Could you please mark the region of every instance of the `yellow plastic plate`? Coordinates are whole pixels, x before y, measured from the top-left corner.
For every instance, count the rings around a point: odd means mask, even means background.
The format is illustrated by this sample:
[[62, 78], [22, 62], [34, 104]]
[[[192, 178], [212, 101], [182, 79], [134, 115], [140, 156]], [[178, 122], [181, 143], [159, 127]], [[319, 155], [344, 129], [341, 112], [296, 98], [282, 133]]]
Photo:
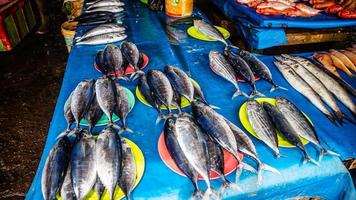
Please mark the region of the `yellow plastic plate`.
[[[239, 117], [242, 124], [245, 129], [252, 135], [258, 139], [260, 139], [259, 138], [253, 129], [248, 119], [246, 106], [247, 108], [247, 102], [245, 102], [240, 108], [239, 113]], [[295, 147], [295, 146], [288, 142], [284, 137], [278, 130], [277, 132], [278, 142], [278, 146], [282, 147], [286, 147], [290, 148]], [[274, 106], [276, 106], [276, 100], [272, 98], [256, 98], [255, 100], [261, 104], [264, 102], [267, 102], [273, 105]], [[301, 141], [302, 141], [303, 145], [307, 144], [309, 141], [302, 137], [300, 137]], [[307, 116], [303, 113], [310, 122], [312, 123], [308, 116]]]
[[[217, 41], [213, 39], [212, 39], [208, 37], [207, 37], [201, 33], [193, 26], [189, 27], [187, 31], [188, 35], [189, 35], [194, 38], [205, 41]], [[225, 39], [227, 39], [231, 36], [230, 35], [229, 31], [228, 31], [224, 28], [217, 26], [214, 27], [222, 34]]]
[[[135, 92], [138, 99], [144, 104], [150, 107], [152, 107], [145, 99], [142, 94], [138, 88], [139, 87], [136, 87]], [[181, 108], [184, 108], [190, 106], [190, 104], [188, 100], [184, 97], [181, 97]], [[191, 79], [194, 85], [195, 84], [199, 89], [200, 87], [199, 85], [195, 80]], [[167, 110], [166, 106], [162, 105], [160, 109]], [[175, 106], [171, 105], [171, 109], [178, 109]]]
[[[143, 154], [139, 147], [133, 142], [130, 140], [126, 138], [124, 138], [131, 148], [131, 149], [133, 153], [135, 162], [137, 178], [134, 187], [135, 188], [143, 177], [145, 166], [145, 162]], [[122, 190], [117, 186], [115, 190], [114, 200], [115, 199], [116, 200], [124, 198], [125, 196]], [[98, 194], [92, 189], [85, 198], [87, 200], [99, 200]], [[105, 190], [102, 195], [101, 200], [109, 200], [109, 194], [106, 189]], [[59, 200], [63, 199], [59, 196], [57, 196]]]

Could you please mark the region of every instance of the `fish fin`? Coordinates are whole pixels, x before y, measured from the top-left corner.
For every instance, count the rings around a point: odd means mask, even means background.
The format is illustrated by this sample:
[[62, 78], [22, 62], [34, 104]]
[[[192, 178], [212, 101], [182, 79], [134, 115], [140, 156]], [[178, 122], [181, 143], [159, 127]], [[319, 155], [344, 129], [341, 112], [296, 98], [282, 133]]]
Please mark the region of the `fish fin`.
[[311, 158], [307, 155], [305, 155], [303, 160], [303, 164], [307, 164], [305, 163], [310, 162], [316, 165], [316, 166], [320, 166], [320, 164], [318, 162]]
[[343, 123], [343, 113], [341, 111], [337, 111], [335, 112], [334, 113], [337, 121], [342, 127]]
[[207, 200], [211, 199], [210, 197], [216, 197], [214, 198], [213, 199], [219, 200], [220, 199], [216, 192], [211, 188], [209, 186], [208, 188], [205, 192], [203, 196], [202, 200]]
[[344, 113], [342, 113], [342, 117], [346, 120], [353, 124], [356, 124], [355, 121]]
[[250, 93], [249, 98], [252, 98], [256, 96], [260, 96], [264, 97], [265, 95], [262, 93], [256, 90], [253, 90], [251, 94]]
[[281, 175], [280, 171], [273, 167], [263, 163], [260, 163], [258, 169], [258, 185], [261, 185], [262, 183], [262, 172], [265, 171], [269, 171], [273, 173]]
[[250, 165], [244, 162], [241, 162], [241, 169], [244, 169], [254, 173], [257, 173], [256, 169], [254, 168]]
[[220, 107], [209, 104], [208, 106], [216, 110], [222, 109]]
[[56, 139], [57, 140], [62, 138], [63, 137], [67, 136], [67, 137], [76, 133], [76, 131], [74, 130], [70, 130], [66, 129], [68, 130], [64, 131], [57, 136]]
[[136, 78], [137, 72], [133, 72], [130, 76], [129, 79], [131, 80], [135, 80]]
[[319, 155], [318, 162], [320, 162], [324, 155], [328, 154], [334, 156], [340, 157], [341, 155], [333, 151], [322, 148], [320, 153]]
[[117, 77], [118, 81], [119, 80], [129, 81], [130, 79], [129, 78], [124, 76]]
[[237, 89], [237, 91], [233, 94], [232, 99], [234, 99], [234, 98], [239, 96], [242, 95], [248, 97], [248, 95], [240, 90], [241, 89]]
[[126, 132], [133, 133], [135, 132], [131, 129], [127, 127], [121, 127], [121, 130], [120, 128], [119, 134], [121, 134], [122, 132]]
[[236, 46], [232, 45], [226, 45], [225, 48], [225, 50], [229, 50], [230, 48], [234, 48], [238, 50], [240, 50], [240, 48]]
[[276, 85], [277, 84], [273, 84], [272, 89], [271, 87], [270, 92], [272, 92], [278, 89], [284, 90], [288, 91], [288, 89], [284, 87]]
[[190, 199], [190, 200], [201, 199], [203, 197], [204, 193], [201, 191], [197, 189], [195, 189]]
[[162, 113], [158, 113], [160, 114], [158, 115], [156, 121], [155, 122], [156, 126], [159, 122], [160, 123], [161, 120], [165, 120], [166, 119], [166, 115], [165, 117]]
[[235, 190], [242, 191], [241, 187], [239, 186], [235, 183], [230, 182], [230, 181], [225, 179], [225, 182], [224, 180], [223, 185], [221, 191], [225, 189], [226, 188], [230, 188]]

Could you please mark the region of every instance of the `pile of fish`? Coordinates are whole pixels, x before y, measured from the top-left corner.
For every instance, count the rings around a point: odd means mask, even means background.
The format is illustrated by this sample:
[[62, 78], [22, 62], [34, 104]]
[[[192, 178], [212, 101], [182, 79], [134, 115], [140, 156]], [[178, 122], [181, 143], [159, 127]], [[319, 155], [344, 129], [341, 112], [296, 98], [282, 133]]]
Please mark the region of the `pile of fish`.
[[319, 164], [311, 158], [310, 158], [305, 150], [300, 137], [302, 137], [308, 140], [317, 146], [320, 150], [319, 161], [325, 153], [338, 156], [339, 155], [322, 147], [315, 130], [312, 125], [302, 112], [291, 102], [287, 99], [282, 97], [276, 97], [276, 108], [269, 103], [265, 102], [261, 106], [255, 99], [249, 99], [247, 102], [247, 113], [248, 119], [252, 127], [259, 139], [272, 149], [276, 156], [279, 157], [280, 153], [278, 148], [277, 129], [287, 141], [294, 145], [303, 152], [304, 162], [309, 161], [313, 163]]
[[98, 70], [107, 76], [114, 76], [119, 79], [128, 79], [124, 75], [126, 74], [129, 67], [134, 69], [133, 70], [135, 73], [132, 74], [133, 77], [138, 71], [140, 71], [143, 66], [143, 54], [139, 51], [137, 47], [134, 43], [127, 41], [123, 41], [119, 47], [111, 44], [108, 44], [104, 49], [99, 51], [96, 56], [95, 60], [95, 64]]
[[321, 10], [316, 9], [306, 5], [305, 3], [295, 3], [299, 0], [237, 0], [237, 2], [245, 4], [252, 8], [256, 9], [256, 12], [260, 14], [267, 15], [283, 15], [293, 17], [310, 17], [318, 15], [321, 11]]
[[104, 112], [109, 120], [110, 124], [114, 125], [113, 118], [113, 114], [116, 114], [120, 119], [122, 123], [121, 128], [122, 131], [132, 131], [127, 127], [126, 118], [131, 109], [128, 98], [128, 94], [126, 92], [124, 87], [107, 77], [101, 77], [95, 81], [93, 79], [81, 81], [72, 92], [65, 103], [64, 111], [64, 115], [67, 122], [67, 133], [68, 133], [73, 123], [75, 123], [75, 132], [80, 128], [80, 122], [83, 118], [87, 120], [89, 127], [89, 132], [91, 133], [93, 128], [102, 116]]
[[114, 193], [117, 186], [119, 186], [129, 200], [137, 178], [136, 171], [135, 160], [131, 148], [125, 140], [109, 125], [96, 138], [84, 129], [77, 132], [74, 141], [66, 136], [61, 138], [50, 151], [45, 163], [42, 173], [41, 183], [43, 198], [46, 200], [56, 199], [57, 192], [63, 200], [80, 199], [84, 199], [93, 188], [100, 198], [106, 188], [110, 199], [113, 199]]
[[[290, 85], [303, 95], [324, 114], [333, 122], [337, 120], [342, 126], [343, 122], [343, 118], [353, 123], [353, 120], [342, 112], [336, 102], [335, 97], [349, 109], [354, 117], [356, 113], [356, 108], [354, 103], [347, 91], [338, 81], [326, 73], [321, 69], [315, 65], [309, 60], [305, 58], [297, 56], [292, 56], [283, 54], [280, 56], [275, 56], [276, 60], [274, 63]], [[333, 110], [334, 114], [331, 113], [325, 106], [323, 102], [329, 106]]]
[[240, 76], [251, 86], [253, 90], [249, 97], [252, 97], [257, 95], [264, 96], [263, 94], [257, 91], [255, 83], [255, 75], [263, 79], [272, 84], [271, 92], [277, 89], [286, 89], [275, 84], [272, 78], [272, 74], [267, 66], [263, 62], [250, 52], [243, 50], [238, 50], [238, 54], [234, 53], [233, 51], [227, 50], [224, 51], [224, 55], [216, 51], [212, 50], [209, 54], [209, 58], [210, 66], [213, 72], [222, 77], [234, 85], [237, 91], [233, 94], [232, 98], [242, 95], [247, 96], [244, 92], [240, 89], [237, 77]]
[[208, 104], [203, 93], [199, 87], [193, 83], [192, 79], [183, 71], [177, 67], [168, 65], [164, 67], [164, 72], [157, 70], [149, 70], [146, 74], [142, 72], [138, 73], [138, 88], [144, 98], [152, 107], [156, 109], [159, 114], [156, 123], [158, 123], [162, 119], [167, 117], [162, 113], [161, 106], [164, 105], [168, 110], [168, 115], [172, 114], [171, 106], [174, 105], [181, 113], [181, 96], [191, 103], [195, 100], [199, 100], [203, 102], [208, 105]]
[[338, 50], [330, 49], [329, 52], [322, 52], [316, 53], [312, 56], [316, 59], [322, 64], [324, 68], [328, 70], [340, 78], [340, 74], [337, 72], [337, 68], [341, 70], [349, 76], [354, 77], [353, 73], [356, 72], [356, 45], [353, 47], [342, 50]]
[[209, 172], [213, 171], [217, 173], [223, 181], [224, 187], [233, 186], [226, 178], [223, 171], [224, 167], [223, 150], [224, 149], [235, 157], [238, 162], [236, 174], [236, 179], [238, 179], [242, 169], [257, 172], [254, 168], [241, 160], [240, 153], [252, 159], [257, 164], [258, 178], [258, 185], [262, 180], [262, 171], [267, 170], [275, 173], [279, 173], [277, 170], [261, 162], [256, 151], [256, 149], [250, 138], [240, 129], [231, 122], [215, 111], [207, 105], [199, 101], [192, 101], [192, 111], [193, 115], [186, 113], [180, 113], [178, 116], [167, 118], [164, 128], [165, 143], [170, 154], [177, 166], [191, 181], [195, 188], [193, 196], [196, 197], [202, 194], [199, 188], [197, 181], [200, 174], [203, 178], [207, 186], [207, 190], [204, 196], [210, 196], [213, 194], [210, 183]]
[[[354, 9], [350, 9], [354, 6], [351, 4], [355, 4], [355, 1], [353, 0], [344, 0], [340, 1], [332, 0], [309, 0], [309, 3], [313, 5], [313, 8], [320, 9], [325, 11], [325, 13], [333, 14], [337, 14], [339, 17], [344, 18], [356, 18], [356, 10]], [[343, 4], [338, 4], [341, 3]]]
[[75, 45], [94, 45], [111, 43], [124, 40], [127, 36], [125, 33], [125, 28], [122, 24], [123, 13], [124, 9], [124, 3], [116, 0], [99, 0], [95, 1], [86, 1], [85, 9], [84, 9], [82, 14], [73, 20], [78, 22], [80, 26], [97, 26], [86, 31], [80, 36], [75, 38]]

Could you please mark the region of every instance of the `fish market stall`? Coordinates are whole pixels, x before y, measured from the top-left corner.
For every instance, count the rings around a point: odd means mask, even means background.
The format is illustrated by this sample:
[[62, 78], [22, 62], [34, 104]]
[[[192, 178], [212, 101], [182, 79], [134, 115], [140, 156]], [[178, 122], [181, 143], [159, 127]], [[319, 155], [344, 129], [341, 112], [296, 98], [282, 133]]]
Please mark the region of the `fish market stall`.
[[[235, 24], [244, 38], [251, 38], [245, 42], [250, 46], [257, 49], [263, 49], [275, 46], [277, 46], [289, 43], [287, 36], [287, 31], [290, 29], [300, 30], [300, 32], [307, 34], [311, 31], [316, 30], [325, 30], [338, 31], [334, 28], [341, 28], [352, 27], [356, 25], [356, 19], [342, 18], [336, 15], [332, 14], [321, 13], [315, 16], [303, 16], [299, 17], [293, 16], [285, 16], [281, 14], [277, 15], [265, 15], [262, 13], [257, 13], [255, 9], [249, 7], [245, 4], [239, 3], [235, 0], [212, 0], [211, 2]], [[326, 36], [328, 38], [333, 42], [336, 36], [330, 38]], [[319, 39], [314, 37], [314, 41]], [[318, 35], [322, 33], [314, 33]], [[324, 33], [327, 35], [332, 33]], [[310, 41], [305, 41], [302, 43], [309, 42]]]
[[[136, 170], [128, 174], [136, 173], [132, 194], [133, 199], [189, 199], [195, 190], [191, 181], [182, 175], [167, 151], [171, 151], [174, 144], [168, 142], [171, 118], [164, 124], [163, 120], [157, 122], [158, 112], [145, 102], [141, 71], [145, 71], [150, 87], [154, 86], [150, 81], [152, 77], [160, 77], [163, 71], [168, 78], [157, 78], [163, 84], [157, 85], [154, 91], [158, 93], [162, 86], [173, 79], [169, 74], [188, 74], [184, 80], [190, 84], [191, 90], [203, 92], [199, 97], [213, 107], [200, 103], [189, 106], [189, 96], [181, 102], [183, 112], [188, 112], [192, 110], [195, 117], [205, 117], [199, 114], [200, 109], [204, 109], [237, 132], [241, 128], [248, 136], [245, 140], [252, 141], [258, 154], [259, 175], [243, 170], [235, 185], [230, 183], [228, 188], [221, 188], [222, 182], [217, 174], [209, 181], [204, 171], [200, 171], [206, 183], [210, 183], [213, 191], [206, 187], [204, 181], [199, 181], [199, 189], [213, 196], [217, 192], [223, 192], [223, 199], [264, 199], [271, 198], [284, 199], [296, 197], [308, 197], [315, 196], [333, 199], [354, 199], [355, 191], [351, 177], [338, 156], [326, 155], [317, 163], [302, 163], [304, 155], [299, 149], [292, 146], [279, 148], [280, 158], [275, 158], [274, 153], [264, 144], [246, 131], [243, 124], [244, 119], [239, 115], [242, 105], [248, 100], [241, 94], [253, 92], [247, 83], [241, 83], [238, 92], [233, 85], [219, 77], [209, 68], [209, 63], [224, 50], [224, 45], [218, 42], [201, 41], [189, 36], [185, 33], [189, 26], [184, 22], [169, 27], [170, 22], [163, 13], [152, 12], [144, 5], [138, 2], [125, 1], [124, 9], [126, 15], [118, 20], [125, 25], [126, 31], [119, 30], [116, 36], [104, 38], [108, 41], [116, 40], [112, 45], [96, 44], [99, 39], [91, 37], [77, 40], [70, 53], [65, 74], [40, 164], [32, 185], [27, 194], [26, 199], [43, 199], [42, 191], [48, 188], [45, 177], [50, 173], [42, 172], [48, 168], [47, 156], [53, 155], [52, 149], [61, 133], [71, 134], [71, 130], [66, 132], [68, 125], [66, 121], [68, 104], [74, 117], [81, 116], [74, 112], [74, 106], [88, 104], [86, 101], [79, 101], [76, 96], [79, 90], [92, 96], [93, 90], [85, 89], [95, 86], [96, 99], [101, 108], [105, 107], [105, 92], [110, 93], [104, 88], [115, 88], [117, 93], [123, 94], [126, 92], [127, 116], [117, 116], [121, 120], [112, 127], [120, 126], [120, 134], [131, 147], [135, 161]], [[305, 98], [288, 84], [272, 62], [274, 57], [261, 57], [262, 61], [267, 65], [273, 75], [273, 88], [278, 89], [270, 93], [272, 85], [266, 81], [261, 79], [256, 81], [256, 94], [262, 93], [269, 98], [280, 96], [288, 98], [309, 117], [318, 134], [322, 146], [341, 155], [341, 159], [355, 157], [356, 138], [352, 136], [355, 125], [347, 123], [340, 127], [336, 126]], [[140, 54], [135, 62], [129, 60], [131, 67], [122, 70], [107, 71], [101, 59], [122, 65], [122, 60], [112, 58], [121, 49], [123, 58], [127, 49], [134, 51], [130, 43], [122, 43], [123, 40], [136, 44]], [[235, 181], [235, 170], [242, 158], [242, 153], [231, 155], [224, 151], [225, 172], [227, 180]], [[78, 162], [83, 148], [92, 155], [92, 148], [88, 147], [94, 143], [91, 134], [80, 131], [79, 135], [90, 135], [76, 141], [71, 158]], [[111, 127], [97, 126], [84, 132], [100, 133], [96, 141], [96, 148], [104, 143], [99, 142], [103, 135], [112, 133]], [[320, 150], [310, 143], [305, 144], [305, 149], [313, 162]], [[83, 187], [77, 187], [78, 182], [73, 184], [76, 195], [84, 195], [79, 190], [92, 188], [85, 184], [96, 180], [92, 172], [90, 181], [83, 183]], [[190, 145], [196, 140], [188, 135], [189, 139], [187, 143], [180, 142], [185, 148], [196, 147], [196, 151], [202, 150], [199, 145]], [[182, 115], [175, 121], [175, 125], [180, 124], [183, 132], [186, 122], [191, 117]], [[78, 25], [77, 37], [94, 32], [86, 32], [91, 26]], [[254, 171], [255, 164], [244, 156], [242, 161], [247, 164], [241, 168]], [[71, 178], [76, 181], [78, 169], [72, 167], [83, 167], [72, 161]], [[130, 70], [135, 73], [130, 78], [138, 77], [138, 83], [121, 74]], [[196, 9], [193, 16], [208, 21], [203, 13]], [[101, 72], [118, 79], [114, 85], [107, 77], [103, 77]], [[115, 200], [124, 197], [122, 192], [115, 192]], [[79, 119], [71, 120], [76, 122], [75, 126], [85, 127]], [[61, 195], [69, 191], [48, 190]], [[77, 145], [85, 141], [90, 144], [81, 148]], [[102, 21], [113, 20], [109, 17], [100, 17]], [[197, 126], [191, 125], [192, 130], [201, 130]], [[98, 170], [98, 177], [107, 170]], [[112, 121], [117, 121], [103, 110]], [[348, 111], [342, 107], [343, 112], [350, 115]], [[199, 137], [200, 131], [192, 132]], [[196, 162], [197, 157], [188, 157]], [[94, 194], [90, 199], [98, 199]], [[102, 166], [105, 162], [96, 161]], [[352, 78], [344, 77], [347, 82]], [[85, 172], [94, 170], [89, 167]], [[229, 47], [234, 48], [222, 39]], [[209, 53], [213, 49], [216, 53]], [[354, 80], [351, 85], [355, 86]], [[114, 193], [112, 188], [109, 192]], [[120, 145], [125, 146], [124, 142]]]

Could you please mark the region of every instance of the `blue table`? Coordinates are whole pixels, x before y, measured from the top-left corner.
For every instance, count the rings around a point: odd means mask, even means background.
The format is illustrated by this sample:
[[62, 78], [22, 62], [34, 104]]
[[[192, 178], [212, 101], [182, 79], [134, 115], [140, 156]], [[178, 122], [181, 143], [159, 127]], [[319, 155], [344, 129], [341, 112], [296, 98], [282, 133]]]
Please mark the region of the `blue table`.
[[287, 39], [284, 29], [285, 28], [320, 29], [356, 26], [356, 19], [343, 19], [334, 15], [326, 14], [322, 14], [311, 17], [297, 17], [275, 16], [271, 16], [261, 15], [255, 12], [255, 10], [245, 5], [236, 2], [236, 0], [211, 0], [215, 6], [229, 18], [233, 21], [245, 38], [251, 38], [247, 41], [250, 46], [258, 49], [262, 49], [280, 45], [286, 43]]
[[[127, 3], [126, 9], [128, 15], [124, 23], [128, 26], [128, 40], [135, 42], [141, 51], [145, 52], [151, 59], [147, 69], [162, 69], [165, 64], [177, 65], [190, 72], [191, 76], [200, 84], [209, 102], [222, 108], [219, 112], [236, 124], [241, 127], [237, 115], [239, 107], [246, 99], [242, 97], [232, 101], [231, 96], [234, 90], [233, 86], [212, 73], [208, 65], [208, 52], [212, 49], [222, 50], [224, 46], [215, 42], [203, 42], [188, 37], [178, 46], [171, 46], [164, 31], [165, 17], [163, 13], [153, 13], [140, 3]], [[281, 153], [287, 157], [275, 159], [272, 152], [262, 143], [251, 137], [263, 162], [275, 167], [281, 171], [282, 175], [277, 175], [266, 172], [263, 177], [263, 183], [261, 187], [256, 186], [257, 175], [244, 172], [239, 183], [244, 192], [228, 192], [226, 199], [246, 198], [263, 199], [271, 198], [282, 199], [300, 196], [320, 196], [330, 199], [353, 199], [355, 195], [355, 190], [349, 173], [338, 158], [327, 156], [320, 162], [320, 166], [315, 166], [311, 164], [300, 165], [301, 153], [295, 149], [281, 148]], [[134, 199], [188, 199], [194, 190], [189, 180], [175, 173], [168, 168], [159, 157], [157, 149], [157, 143], [159, 135], [162, 131], [163, 124], [155, 125], [156, 111], [137, 101], [133, 111], [128, 115], [127, 123], [136, 133], [123, 133], [123, 135], [136, 143], [144, 153], [146, 164], [145, 173], [140, 183], [133, 193]], [[78, 82], [84, 79], [97, 78], [101, 75], [93, 67], [93, 63], [96, 52], [105, 46], [75, 46], [70, 53], [62, 87], [60, 92], [40, 164], [36, 175], [26, 197], [27, 200], [35, 200], [42, 199], [41, 186], [41, 175], [43, 166], [48, 153], [55, 143], [55, 138], [66, 126], [63, 114], [63, 107], [65, 101]], [[277, 83], [290, 88], [288, 92], [278, 91], [271, 94], [267, 92], [271, 86], [263, 81], [257, 81], [258, 89], [269, 96], [281, 95], [289, 97], [309, 115], [315, 124], [323, 141], [328, 141], [330, 148], [343, 154], [344, 157], [354, 156], [355, 149], [338, 149], [343, 144], [329, 141], [337, 137], [341, 140], [345, 139], [346, 134], [350, 135], [355, 126], [348, 125], [341, 129], [336, 129], [312, 106], [300, 95], [289, 87], [275, 68], [271, 67]], [[134, 92], [135, 82], [119, 82]], [[305, 145], [311, 156], [316, 157], [315, 148], [311, 145]], [[215, 189], [220, 187], [222, 181], [216, 180], [211, 183]], [[242, 90], [247, 91], [249, 86], [242, 84]], [[267, 57], [263, 59], [268, 65], [271, 59]], [[229, 180], [234, 180], [234, 173], [228, 176]], [[199, 11], [195, 11], [195, 15], [203, 16]], [[351, 143], [355, 148], [354, 141], [346, 141]], [[83, 28], [79, 27], [79, 31]]]

